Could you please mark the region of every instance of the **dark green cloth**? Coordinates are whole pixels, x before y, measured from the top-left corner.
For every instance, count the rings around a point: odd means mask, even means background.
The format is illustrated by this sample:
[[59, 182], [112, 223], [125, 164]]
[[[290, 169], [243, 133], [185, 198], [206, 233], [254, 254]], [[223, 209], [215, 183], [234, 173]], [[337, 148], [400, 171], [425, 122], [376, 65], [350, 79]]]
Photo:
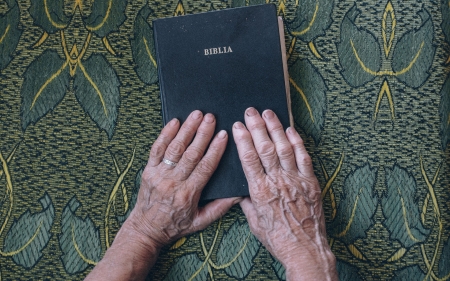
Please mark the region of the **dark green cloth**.
[[[151, 25], [154, 18], [264, 3], [256, 0], [225, 1], [213, 0], [148, 1], [90, 0], [32, 0], [24, 1], [0, 0], [0, 184], [0, 273], [3, 280], [82, 280], [101, 258], [135, 201], [142, 169], [146, 163], [150, 147], [162, 127], [162, 122]], [[293, 111], [295, 122], [313, 159], [315, 170], [323, 190], [328, 236], [336, 257], [341, 280], [447, 280], [450, 274], [450, 156], [450, 80], [449, 76], [450, 4], [447, 0], [419, 1], [382, 1], [280, 0], [274, 2], [284, 19]], [[202, 232], [191, 235], [166, 248], [149, 276], [149, 280], [284, 280], [284, 270], [250, 233], [243, 212], [236, 206], [220, 220]]]

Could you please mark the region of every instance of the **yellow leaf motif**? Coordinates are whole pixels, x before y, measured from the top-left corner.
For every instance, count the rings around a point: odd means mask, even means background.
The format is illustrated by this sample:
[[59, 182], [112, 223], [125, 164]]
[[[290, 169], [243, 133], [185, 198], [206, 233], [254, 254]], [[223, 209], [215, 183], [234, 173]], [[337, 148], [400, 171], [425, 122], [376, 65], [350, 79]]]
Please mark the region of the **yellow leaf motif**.
[[174, 243], [170, 248], [170, 250], [174, 250], [180, 248], [187, 240], [187, 238], [185, 237], [183, 237], [181, 238]]
[[174, 16], [178, 16], [185, 15], [185, 11], [182, 1], [180, 0], [178, 3], [174, 12]]
[[108, 5], [105, 16], [104, 17], [101, 23], [100, 23], [96, 26], [86, 26], [86, 28], [90, 31], [95, 31], [100, 29], [105, 23], [108, 19], [110, 15], [112, 6], [112, 0], [109, 0]]
[[151, 61], [154, 65], [156, 68], [157, 66], [157, 64], [151, 53], [149, 48], [148, 43], [145, 37], [143, 37], [143, 41], [145, 46], [146, 51]]
[[315, 20], [316, 20], [317, 14], [319, 10], [319, 2], [320, 1], [316, 0], [316, 3], [314, 12], [313, 16], [310, 21], [307, 27], [304, 29], [300, 31], [296, 32], [290, 32], [295, 36], [299, 36], [303, 35], [309, 31], [314, 24]]
[[398, 250], [386, 261], [391, 262], [392, 262], [396, 261], [400, 259], [404, 256], [407, 251], [406, 249], [402, 247]]
[[379, 109], [381, 101], [385, 93], [387, 96], [390, 108], [392, 120], [396, 119], [395, 118], [395, 109], [393, 100], [389, 85], [386, 79], [384, 79], [382, 86], [378, 95], [378, 98], [376, 104], [374, 114], [374, 118], [372, 119], [376, 120], [379, 112]]
[[352, 255], [359, 259], [363, 260], [367, 260], [358, 248], [353, 244], [347, 246], [348, 250], [352, 253]]
[[81, 63], [82, 62], [78, 62], [78, 64], [81, 70], [85, 77], [89, 82], [95, 90], [102, 104], [103, 109], [106, 116], [108, 116], [108, 112], [105, 101], [104, 100], [103, 95], [96, 84], [95, 83], [89, 75], [84, 67]]
[[51, 16], [50, 11], [49, 12], [47, 1], [49, 0], [44, 0], [44, 7], [46, 15], [51, 24], [55, 27], [59, 29], [63, 29], [68, 25], [66, 24], [60, 24], [53, 20]]
[[[383, 46], [384, 48], [386, 58], [387, 58], [390, 52], [393, 42], [395, 35], [396, 20], [394, 10], [391, 1], [389, 1], [386, 6], [383, 14], [382, 27]], [[388, 15], [390, 15], [391, 23], [391, 32], [388, 41], [386, 32], [387, 30], [387, 23]]]
[[4, 33], [0, 38], [0, 45], [4, 39], [5, 39], [8, 32], [10, 28], [10, 25], [8, 25], [5, 30]]
[[303, 91], [295, 82], [292, 78], [289, 78], [289, 80], [292, 85], [297, 91], [300, 95], [303, 100], [304, 101], [307, 108], [312, 121], [314, 124], [314, 118], [312, 110], [310, 105], [306, 97], [306, 96]]
[[353, 222], [358, 204], [359, 199], [359, 195], [362, 189], [363, 188], [361, 188], [358, 193], [354, 202], [350, 217], [346, 226], [343, 231], [342, 231], [334, 236], [338, 238], [345, 236], [349, 230]]

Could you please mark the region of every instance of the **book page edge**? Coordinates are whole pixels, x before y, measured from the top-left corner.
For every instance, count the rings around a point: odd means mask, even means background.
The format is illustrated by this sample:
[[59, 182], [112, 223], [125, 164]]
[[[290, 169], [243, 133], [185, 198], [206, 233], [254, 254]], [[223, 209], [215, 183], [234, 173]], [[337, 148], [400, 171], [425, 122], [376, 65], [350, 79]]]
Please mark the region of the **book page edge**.
[[289, 76], [287, 64], [286, 49], [285, 43], [284, 28], [283, 20], [281, 16], [279, 16], [278, 19], [278, 23], [280, 39], [281, 50], [284, 75], [286, 93], [287, 105], [288, 106], [289, 122], [291, 127], [294, 127], [294, 123], [292, 114], [291, 105], [290, 87], [289, 84]]

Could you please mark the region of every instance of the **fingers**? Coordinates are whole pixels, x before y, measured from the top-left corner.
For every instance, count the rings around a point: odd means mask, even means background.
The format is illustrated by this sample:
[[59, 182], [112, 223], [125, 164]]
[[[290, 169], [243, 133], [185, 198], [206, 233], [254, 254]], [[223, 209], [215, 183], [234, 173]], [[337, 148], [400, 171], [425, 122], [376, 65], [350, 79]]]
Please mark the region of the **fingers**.
[[297, 165], [299, 172], [307, 178], [315, 177], [313, 168], [312, 161], [305, 147], [302, 139], [293, 127], [289, 127], [286, 131], [286, 135], [293, 148]]
[[182, 171], [181, 176], [182, 174], [181, 180], [187, 179], [196, 166], [200, 161], [204, 155], [210, 141], [214, 133], [215, 125], [215, 117], [211, 114], [206, 114], [197, 130], [196, 134], [192, 142], [183, 154], [182, 158], [178, 164], [175, 169]]
[[285, 132], [281, 123], [276, 115], [273, 111], [269, 110], [265, 110], [262, 115], [266, 124], [267, 129], [269, 133], [271, 139], [275, 146], [276, 151], [281, 165], [284, 170], [291, 171], [297, 170], [297, 166], [295, 161], [294, 152], [291, 144], [288, 140]]
[[[170, 143], [165, 151], [164, 158], [176, 163], [179, 162], [182, 156], [189, 144], [192, 140], [198, 128], [202, 121], [202, 113], [198, 110], [191, 113], [187, 119], [183, 124], [173, 140]], [[167, 167], [171, 167], [170, 165], [166, 165]]]
[[245, 122], [247, 127], [250, 132], [254, 145], [259, 156], [261, 162], [266, 172], [269, 172], [273, 168], [279, 166], [279, 161], [275, 147], [273, 143], [268, 134], [266, 124], [259, 114], [257, 110], [251, 107], [246, 110], [245, 115]]
[[174, 118], [164, 127], [157, 139], [152, 146], [150, 153], [150, 157], [148, 163], [151, 166], [156, 166], [160, 164], [163, 158], [165, 152], [170, 142], [174, 139], [177, 134], [180, 125], [178, 120]]
[[226, 130], [221, 130], [215, 137], [211, 143], [206, 153], [194, 169], [187, 179], [188, 186], [192, 186], [198, 189], [202, 189], [208, 181], [216, 169], [221, 158], [225, 150], [228, 138]]
[[264, 177], [264, 170], [261, 164], [259, 156], [255, 148], [252, 137], [250, 133], [241, 122], [236, 122], [233, 126], [232, 132], [237, 148], [239, 156], [247, 181], [252, 182], [254, 179]]
[[260, 240], [259, 233], [258, 218], [257, 211], [254, 206], [250, 198], [251, 197], [246, 197], [240, 202], [240, 206], [244, 213], [247, 219], [250, 228], [254, 235], [256, 235]]
[[217, 199], [207, 205], [201, 209], [200, 208], [197, 215], [194, 219], [193, 224], [194, 231], [198, 231], [203, 229], [210, 225], [213, 222], [221, 217], [234, 205], [242, 200], [242, 197], [234, 197], [232, 198]]

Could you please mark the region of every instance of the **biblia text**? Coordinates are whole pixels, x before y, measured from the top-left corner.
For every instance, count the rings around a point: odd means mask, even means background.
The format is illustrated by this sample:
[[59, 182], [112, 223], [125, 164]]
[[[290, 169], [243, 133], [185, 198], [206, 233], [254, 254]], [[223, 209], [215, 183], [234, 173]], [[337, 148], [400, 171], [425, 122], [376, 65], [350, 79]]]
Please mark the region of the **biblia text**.
[[228, 47], [220, 47], [214, 48], [204, 49], [204, 55], [209, 55], [222, 54], [229, 53], [233, 52], [230, 46], [226, 46]]

